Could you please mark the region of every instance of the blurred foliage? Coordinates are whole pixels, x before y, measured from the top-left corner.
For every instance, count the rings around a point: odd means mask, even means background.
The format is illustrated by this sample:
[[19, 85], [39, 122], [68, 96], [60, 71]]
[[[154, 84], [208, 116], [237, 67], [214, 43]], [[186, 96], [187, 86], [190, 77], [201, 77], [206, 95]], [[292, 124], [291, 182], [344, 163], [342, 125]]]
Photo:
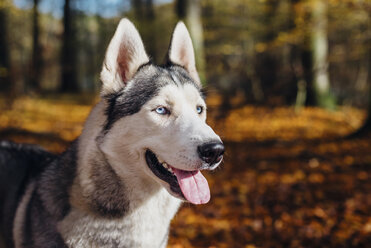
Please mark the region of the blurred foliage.
[[[201, 0], [206, 64], [206, 76], [208, 85], [227, 96], [224, 101], [242, 91], [246, 103], [271, 103], [272, 98], [276, 99], [273, 104], [294, 104], [298, 93], [298, 82], [305, 79], [309, 88], [311, 69], [305, 68], [310, 61], [304, 56], [309, 49], [308, 38], [314, 26], [311, 16], [315, 0], [285, 0], [281, 1], [255, 0], [235, 0], [226, 2], [219, 0]], [[72, 5], [73, 11], [73, 24], [76, 30], [75, 45], [77, 49], [77, 75], [80, 92], [97, 92], [99, 88], [99, 74], [105, 50], [120, 17], [126, 16], [134, 21], [142, 35], [147, 49], [155, 62], [162, 63], [167, 50], [172, 30], [178, 20], [175, 11], [175, 3], [171, 1], [155, 2], [145, 8], [140, 16], [130, 7], [130, 3], [141, 2], [144, 6], [153, 1], [124, 1], [115, 8], [123, 10], [121, 16], [105, 17], [97, 13], [88, 12], [77, 7], [85, 3], [81, 0], [74, 0]], [[370, 22], [371, 2], [366, 0], [332, 0], [325, 2], [328, 10], [326, 14], [328, 46], [328, 69], [331, 86], [331, 93], [338, 103], [347, 105], [366, 106], [368, 99], [371, 33]], [[8, 22], [9, 38], [15, 92], [29, 93], [25, 85], [32, 52], [32, 30], [31, 23], [32, 13], [30, 9], [17, 7], [9, 0], [3, 0], [9, 14]], [[40, 16], [40, 40], [44, 62], [41, 81], [43, 92], [58, 91], [60, 83], [60, 54], [63, 29], [61, 19], [50, 13], [43, 11]], [[93, 0], [88, 3], [103, 11], [110, 4]], [[56, 0], [58, 6], [62, 0]], [[307, 100], [311, 94], [306, 94]]]
[[[342, 139], [342, 137], [356, 130], [365, 118], [365, 112], [354, 108], [347, 107], [337, 111], [328, 112], [319, 108], [305, 108], [298, 112], [289, 107], [280, 107], [274, 108], [246, 106], [237, 107], [223, 119], [218, 118], [222, 96], [212, 94], [208, 97], [209, 113], [209, 122], [222, 137], [227, 147], [224, 164], [214, 172], [206, 173], [212, 192], [211, 202], [206, 205], [200, 206], [185, 204], [175, 217], [172, 223], [169, 244], [170, 248], [197, 247], [365, 247], [371, 242], [371, 197], [370, 193], [371, 181], [371, 145], [369, 136], [356, 139]], [[83, 123], [96, 99], [92, 101], [90, 95], [75, 96], [63, 95], [58, 97], [42, 98], [23, 97], [15, 100], [11, 109], [3, 99], [0, 103], [0, 139], [9, 139], [19, 142], [37, 143], [54, 152], [62, 152], [68, 144], [80, 134]]]

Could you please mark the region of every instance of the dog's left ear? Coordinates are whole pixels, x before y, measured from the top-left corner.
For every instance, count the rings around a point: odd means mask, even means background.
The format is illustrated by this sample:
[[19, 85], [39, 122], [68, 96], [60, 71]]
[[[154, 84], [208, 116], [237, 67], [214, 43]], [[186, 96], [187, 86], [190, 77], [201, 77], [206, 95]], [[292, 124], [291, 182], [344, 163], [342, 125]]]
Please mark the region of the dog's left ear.
[[178, 22], [174, 30], [171, 41], [170, 46], [168, 53], [168, 60], [172, 63], [177, 64], [185, 68], [189, 73], [193, 80], [200, 85], [201, 85], [199, 76], [196, 69], [194, 51], [191, 38], [187, 29], [183, 22]]
[[126, 86], [126, 85], [134, 76], [140, 66], [149, 62], [149, 58], [145, 51], [145, 49], [141, 38], [136, 28], [128, 19], [124, 18], [120, 22], [112, 39], [108, 47], [100, 77], [103, 84], [102, 91], [102, 96], [116, 92]]

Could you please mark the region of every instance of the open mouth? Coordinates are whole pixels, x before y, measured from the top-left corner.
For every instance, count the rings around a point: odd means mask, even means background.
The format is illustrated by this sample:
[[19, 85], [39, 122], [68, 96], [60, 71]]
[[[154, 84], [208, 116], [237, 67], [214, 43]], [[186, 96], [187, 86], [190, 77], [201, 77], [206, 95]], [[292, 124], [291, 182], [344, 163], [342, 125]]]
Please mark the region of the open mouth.
[[151, 150], [147, 149], [145, 155], [147, 164], [155, 176], [169, 184], [171, 191], [176, 195], [194, 204], [203, 204], [207, 203], [210, 199], [210, 192], [208, 184], [206, 179], [199, 170], [191, 171], [187, 171], [178, 169], [170, 165], [165, 162], [160, 162], [155, 154]]

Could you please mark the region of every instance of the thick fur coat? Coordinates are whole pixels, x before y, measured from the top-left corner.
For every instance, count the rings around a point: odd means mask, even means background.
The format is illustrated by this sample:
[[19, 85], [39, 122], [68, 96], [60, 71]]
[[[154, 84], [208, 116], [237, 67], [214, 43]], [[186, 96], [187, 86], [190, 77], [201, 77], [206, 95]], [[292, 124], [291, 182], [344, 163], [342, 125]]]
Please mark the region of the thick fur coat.
[[81, 136], [62, 154], [57, 156], [32, 145], [19, 145], [3, 141], [0, 146], [0, 182], [1, 238], [6, 247], [26, 248], [39, 247], [166, 247], [169, 231], [169, 225], [183, 200], [196, 204], [203, 204], [210, 200], [210, 194], [206, 179], [202, 175], [200, 170], [212, 170], [220, 164], [224, 150], [221, 140], [206, 123], [206, 107], [201, 90], [201, 86], [196, 69], [192, 43], [186, 27], [181, 22], [175, 28], [169, 50], [166, 65], [158, 66], [151, 63], [138, 33], [133, 24], [126, 19], [122, 19], [109, 45], [101, 74], [102, 87], [101, 100], [92, 110], [86, 122]]

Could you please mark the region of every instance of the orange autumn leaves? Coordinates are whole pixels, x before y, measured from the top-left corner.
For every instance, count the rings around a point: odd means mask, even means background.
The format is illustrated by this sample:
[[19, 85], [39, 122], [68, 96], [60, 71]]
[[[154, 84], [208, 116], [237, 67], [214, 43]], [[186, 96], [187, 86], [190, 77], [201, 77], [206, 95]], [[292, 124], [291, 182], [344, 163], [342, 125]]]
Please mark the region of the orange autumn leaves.
[[[356, 108], [344, 107], [332, 112], [316, 108], [305, 108], [296, 113], [292, 107], [268, 107], [242, 106], [232, 110], [222, 119], [218, 119], [220, 103], [219, 97], [212, 96], [209, 100], [209, 122], [223, 138], [227, 149], [222, 166], [215, 171], [204, 173], [210, 185], [212, 197], [210, 203], [200, 206], [185, 204], [176, 215], [172, 223], [168, 247], [175, 248], [204, 247], [335, 247], [361, 247], [371, 243], [371, 152], [370, 137], [362, 137], [355, 139], [343, 139], [344, 136], [356, 130], [365, 118], [365, 112]], [[0, 101], [0, 138], [41, 144], [49, 150], [60, 152], [81, 132], [83, 123], [91, 108], [91, 104], [78, 104], [78, 100], [61, 100], [22, 98], [14, 100], [12, 108], [5, 109], [5, 101]]]
[[[266, 107], [244, 106], [230, 112], [225, 119], [221, 120], [217, 119], [220, 100], [219, 96], [212, 96], [208, 98], [210, 112], [209, 113], [208, 123], [226, 140], [238, 142], [245, 140], [255, 140], [259, 141], [275, 139], [281, 140], [304, 139], [317, 139], [325, 137], [334, 137], [343, 136], [352, 132], [358, 128], [362, 123], [365, 117], [365, 112], [356, 108], [344, 107], [332, 112], [317, 108], [305, 108], [297, 113], [290, 107], [278, 107], [272, 108]], [[91, 104], [78, 104], [79, 98], [77, 97], [66, 100], [40, 99], [25, 97], [16, 99], [10, 108], [4, 99], [0, 100], [0, 129], [15, 128], [37, 133], [53, 133], [62, 139], [68, 141], [72, 140], [78, 136], [82, 130], [82, 126], [91, 108]], [[92, 103], [98, 101], [92, 99]]]

